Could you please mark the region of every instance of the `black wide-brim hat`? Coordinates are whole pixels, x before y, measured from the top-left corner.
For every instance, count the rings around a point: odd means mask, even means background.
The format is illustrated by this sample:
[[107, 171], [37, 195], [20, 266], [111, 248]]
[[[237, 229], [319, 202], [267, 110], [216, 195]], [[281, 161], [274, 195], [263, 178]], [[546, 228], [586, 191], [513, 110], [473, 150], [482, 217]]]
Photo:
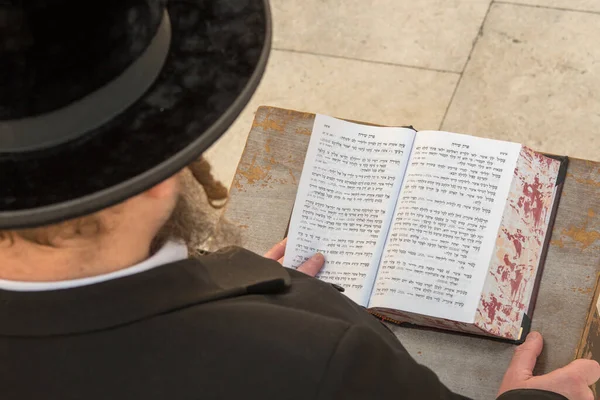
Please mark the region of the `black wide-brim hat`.
[[91, 213], [120, 202], [145, 190], [176, 173], [194, 160], [225, 132], [250, 99], [264, 71], [270, 47], [271, 25], [268, 0], [29, 0], [15, 1], [0, 1], [0, 229], [13, 229], [45, 225]]

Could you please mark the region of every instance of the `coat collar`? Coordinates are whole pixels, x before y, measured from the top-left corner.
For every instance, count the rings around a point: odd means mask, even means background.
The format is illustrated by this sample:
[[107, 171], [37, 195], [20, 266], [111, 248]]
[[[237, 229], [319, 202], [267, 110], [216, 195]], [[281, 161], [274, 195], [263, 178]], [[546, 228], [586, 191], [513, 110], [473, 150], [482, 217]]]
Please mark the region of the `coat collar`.
[[27, 337], [75, 334], [113, 328], [174, 310], [217, 300], [251, 294], [267, 294], [283, 292], [290, 286], [291, 280], [286, 270], [274, 261], [265, 259], [244, 249], [234, 247], [196, 259], [189, 259], [165, 265], [131, 276], [83, 287], [45, 292], [14, 292], [0, 290], [0, 336], [14, 336]]

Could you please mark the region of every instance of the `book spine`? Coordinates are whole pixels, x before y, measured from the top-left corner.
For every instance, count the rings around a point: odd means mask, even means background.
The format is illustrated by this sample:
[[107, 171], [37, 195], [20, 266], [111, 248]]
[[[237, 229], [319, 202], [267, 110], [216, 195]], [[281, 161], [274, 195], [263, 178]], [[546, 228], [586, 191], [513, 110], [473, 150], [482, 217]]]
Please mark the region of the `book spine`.
[[367, 310], [369, 313], [383, 321], [392, 323], [397, 325], [401, 325], [405, 323], [402, 321], [396, 320], [371, 310]]

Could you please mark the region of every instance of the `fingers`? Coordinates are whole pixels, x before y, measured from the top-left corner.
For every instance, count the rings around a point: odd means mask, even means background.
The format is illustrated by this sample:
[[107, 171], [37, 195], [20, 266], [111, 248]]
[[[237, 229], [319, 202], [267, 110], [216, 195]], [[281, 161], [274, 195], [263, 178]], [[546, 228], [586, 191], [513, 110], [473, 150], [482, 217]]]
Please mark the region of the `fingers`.
[[541, 354], [543, 346], [543, 337], [537, 332], [531, 332], [527, 337], [525, 342], [516, 348], [511, 362], [508, 369], [507, 374], [512, 374], [521, 379], [527, 379], [533, 376], [533, 370], [536, 364], [537, 358]]
[[580, 359], [572, 362], [568, 365], [545, 375], [533, 377], [532, 372], [543, 346], [543, 340], [540, 334], [532, 331], [528, 336], [525, 342], [517, 348], [500, 388], [499, 395], [508, 391], [518, 389], [538, 389], [558, 393], [571, 400], [593, 400], [594, 396], [589, 387], [600, 378], [600, 365], [597, 361]]
[[569, 399], [576, 400], [593, 400], [594, 396], [589, 387], [600, 378], [600, 366], [597, 361], [590, 360], [578, 359], [564, 367], [556, 370], [548, 374], [530, 379], [528, 388], [547, 390], [561, 394]]
[[264, 255], [265, 258], [276, 260], [282, 259], [285, 253], [285, 250], [287, 242], [287, 238], [286, 238], [277, 244]]
[[594, 393], [590, 387], [587, 387], [582, 395], [582, 399], [585, 400], [595, 400], [596, 398], [596, 397]]
[[578, 359], [572, 362], [562, 369], [570, 376], [577, 377], [581, 379], [585, 382], [586, 386], [590, 386], [600, 379], [600, 366], [597, 361], [591, 360]]
[[[306, 274], [310, 276], [315, 277], [319, 273], [323, 266], [325, 261], [323, 254], [317, 253], [300, 266], [297, 270]], [[265, 258], [276, 260], [281, 264], [283, 264], [286, 246], [287, 244], [287, 238], [286, 238], [277, 244], [264, 255]]]
[[315, 277], [319, 272], [323, 266], [325, 261], [325, 257], [321, 253], [317, 253], [308, 260], [298, 268], [298, 271], [302, 272], [310, 276]]

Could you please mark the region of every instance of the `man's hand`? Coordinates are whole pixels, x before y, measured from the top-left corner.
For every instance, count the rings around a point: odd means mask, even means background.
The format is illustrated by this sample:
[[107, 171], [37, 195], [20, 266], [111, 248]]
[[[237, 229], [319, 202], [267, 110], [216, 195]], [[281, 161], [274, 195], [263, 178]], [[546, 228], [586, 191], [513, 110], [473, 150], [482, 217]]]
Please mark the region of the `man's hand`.
[[525, 342], [516, 349], [512, 360], [502, 382], [498, 396], [508, 391], [518, 389], [534, 389], [550, 391], [560, 394], [571, 400], [594, 400], [594, 396], [589, 386], [596, 382], [600, 377], [600, 366], [597, 361], [579, 359], [572, 362], [566, 366], [545, 375], [533, 377], [533, 370], [543, 347], [543, 338], [538, 332], [532, 332], [527, 337]]
[[[306, 274], [310, 276], [315, 277], [319, 272], [323, 266], [325, 261], [323, 254], [319, 253], [314, 255], [297, 269], [297, 270]], [[283, 263], [287, 241], [287, 238], [282, 241], [276, 245], [263, 256], [270, 259], [276, 260], [281, 263]]]

